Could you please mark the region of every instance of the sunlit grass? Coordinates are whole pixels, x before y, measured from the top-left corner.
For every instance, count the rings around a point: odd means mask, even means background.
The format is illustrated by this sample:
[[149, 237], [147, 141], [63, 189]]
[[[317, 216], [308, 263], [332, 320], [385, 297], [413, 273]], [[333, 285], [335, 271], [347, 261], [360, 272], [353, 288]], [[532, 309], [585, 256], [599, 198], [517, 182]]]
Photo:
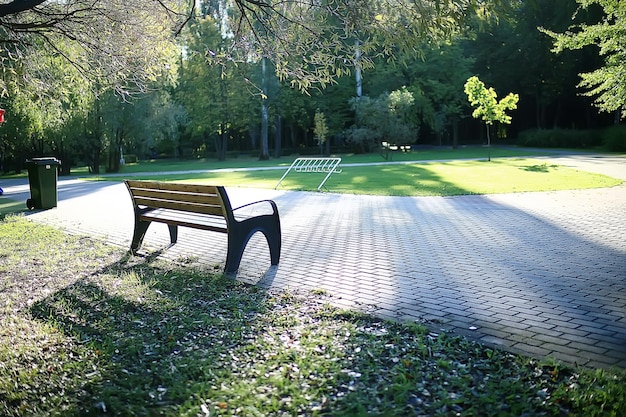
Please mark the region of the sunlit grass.
[[[326, 191], [341, 193], [411, 196], [452, 196], [457, 195], [547, 191], [609, 187], [621, 184], [621, 180], [598, 174], [586, 172], [562, 166], [546, 164], [542, 161], [530, 159], [500, 159], [489, 162], [481, 160], [469, 160], [445, 162], [426, 162], [388, 165], [354, 166], [344, 166], [341, 173], [333, 174], [324, 186]], [[233, 187], [274, 188], [285, 171], [279, 170], [263, 170], [150, 176], [138, 176], [134, 178], [216, 184]], [[301, 173], [291, 172], [280, 185], [279, 189], [309, 191], [315, 191], [326, 175], [322, 173]]]

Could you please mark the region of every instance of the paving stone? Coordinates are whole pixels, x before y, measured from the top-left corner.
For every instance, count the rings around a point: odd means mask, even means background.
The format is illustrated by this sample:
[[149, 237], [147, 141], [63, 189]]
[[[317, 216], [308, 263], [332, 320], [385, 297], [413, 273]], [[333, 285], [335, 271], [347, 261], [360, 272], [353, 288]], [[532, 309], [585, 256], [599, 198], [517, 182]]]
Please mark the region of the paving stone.
[[579, 354], [579, 350], [574, 347], [568, 346], [558, 343], [546, 343], [540, 346], [544, 348], [551, 351], [553, 355], [557, 353], [571, 356], [575, 356]]
[[512, 348], [516, 349], [517, 351], [530, 356], [541, 359], [547, 357], [551, 352], [551, 351], [541, 346], [542, 345], [537, 346], [530, 344], [521, 342], [513, 345]]
[[511, 330], [516, 329], [520, 329], [522, 330], [530, 328], [530, 326], [517, 321], [513, 321], [514, 319], [513, 317], [512, 320], [506, 319], [502, 319], [496, 322], [496, 324], [497, 324]]
[[[618, 366], [622, 362], [618, 359], [604, 354], [597, 354], [589, 351], [579, 352], [577, 363], [590, 366], [601, 368], [609, 368], [614, 366]], [[622, 369], [626, 369], [623, 366]]]

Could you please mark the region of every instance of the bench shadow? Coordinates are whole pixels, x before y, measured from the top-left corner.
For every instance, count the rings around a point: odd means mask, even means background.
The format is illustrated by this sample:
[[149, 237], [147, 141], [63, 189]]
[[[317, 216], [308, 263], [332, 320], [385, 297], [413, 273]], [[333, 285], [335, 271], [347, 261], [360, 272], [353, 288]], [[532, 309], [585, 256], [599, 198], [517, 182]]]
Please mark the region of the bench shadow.
[[[50, 392], [63, 391], [63, 395], [87, 399], [76, 404], [76, 409], [67, 411], [79, 415], [95, 414], [130, 415], [138, 414], [155, 415], [168, 414], [191, 404], [209, 404], [213, 407], [223, 407], [208, 393], [224, 384], [249, 383], [237, 376], [239, 366], [252, 366], [267, 359], [267, 355], [279, 355], [285, 368], [292, 366], [292, 355], [299, 350], [279, 342], [269, 353], [257, 346], [257, 341], [300, 332], [298, 321], [285, 320], [285, 303], [294, 302], [293, 294], [281, 298], [257, 285], [247, 285], [220, 275], [173, 265], [158, 259], [158, 255], [138, 257], [125, 254], [119, 260], [34, 303], [28, 311], [35, 320], [51, 326], [67, 337], [62, 358], [72, 370], [73, 379], [82, 382], [76, 386], [55, 386], [56, 379], [45, 386]], [[327, 378], [330, 396], [336, 391], [346, 393], [350, 376], [342, 372]], [[365, 362], [371, 359], [365, 350], [345, 358], [327, 358], [330, 362], [342, 361], [348, 369], [352, 362]], [[294, 376], [286, 372], [282, 377], [272, 376], [271, 381], [281, 387], [280, 377], [287, 383], [293, 384]], [[244, 352], [252, 352], [246, 363], [236, 356]], [[275, 400], [279, 401], [283, 394], [276, 389]], [[301, 315], [312, 313], [310, 304]], [[327, 402], [324, 396], [317, 403]], [[95, 360], [83, 360], [85, 355]], [[345, 401], [339, 395], [335, 401]], [[255, 379], [248, 382], [255, 387]]]
[[[261, 320], [266, 308], [266, 291], [214, 274], [174, 265], [158, 260], [160, 253], [156, 251], [141, 257], [126, 254], [118, 261], [44, 298], [31, 306], [30, 313], [36, 320], [51, 324], [80, 345], [88, 346], [98, 357], [98, 369], [76, 369], [75, 372], [98, 373], [97, 381], [85, 381], [90, 392], [104, 392], [107, 412], [119, 415], [132, 413], [125, 405], [143, 403], [142, 407], [152, 413], [195, 397], [210, 377], [213, 364], [224, 364], [230, 356], [229, 349], [236, 345], [247, 343], [249, 326]], [[94, 413], [93, 404], [82, 404], [86, 408], [78, 413]]]

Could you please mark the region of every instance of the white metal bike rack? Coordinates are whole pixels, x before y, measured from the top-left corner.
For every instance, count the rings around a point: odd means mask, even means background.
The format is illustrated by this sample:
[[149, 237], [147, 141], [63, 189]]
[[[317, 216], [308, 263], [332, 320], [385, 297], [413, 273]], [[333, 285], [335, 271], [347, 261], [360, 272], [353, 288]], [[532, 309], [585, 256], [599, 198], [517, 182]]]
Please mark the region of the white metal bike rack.
[[291, 171], [302, 173], [304, 172], [317, 173], [327, 173], [326, 176], [317, 188], [318, 192], [323, 187], [325, 183], [333, 173], [340, 173], [341, 169], [339, 166], [342, 158], [297, 158], [287, 170], [278, 182], [275, 187], [276, 190], [283, 180], [288, 174]]

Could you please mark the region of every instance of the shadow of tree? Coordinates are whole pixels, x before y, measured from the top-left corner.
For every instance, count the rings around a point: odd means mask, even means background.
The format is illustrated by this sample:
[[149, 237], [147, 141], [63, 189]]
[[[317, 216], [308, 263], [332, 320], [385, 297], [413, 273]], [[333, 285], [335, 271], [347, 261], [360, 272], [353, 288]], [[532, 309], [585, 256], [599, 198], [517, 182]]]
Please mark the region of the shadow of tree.
[[544, 164], [541, 164], [525, 166], [521, 168], [525, 171], [532, 172], [536, 172], [547, 173], [559, 167], [556, 165], [549, 165], [546, 163], [542, 163]]
[[[249, 333], [251, 324], [261, 319], [265, 309], [266, 291], [204, 271], [184, 268], [156, 260], [157, 254], [144, 258], [125, 256], [117, 262], [48, 296], [31, 307], [30, 312], [38, 320], [51, 324], [81, 344], [89, 346], [98, 355], [98, 363], [92, 371], [99, 376], [89, 384], [92, 398], [103, 398], [96, 407], [100, 410], [118, 414], [151, 413], [178, 405], [193, 396], [194, 388], [214, 380], [212, 372], [231, 360], [229, 350], [255, 336]], [[79, 413], [94, 411], [93, 404], [81, 404]], [[77, 358], [76, 368], [81, 366], [81, 359]]]

